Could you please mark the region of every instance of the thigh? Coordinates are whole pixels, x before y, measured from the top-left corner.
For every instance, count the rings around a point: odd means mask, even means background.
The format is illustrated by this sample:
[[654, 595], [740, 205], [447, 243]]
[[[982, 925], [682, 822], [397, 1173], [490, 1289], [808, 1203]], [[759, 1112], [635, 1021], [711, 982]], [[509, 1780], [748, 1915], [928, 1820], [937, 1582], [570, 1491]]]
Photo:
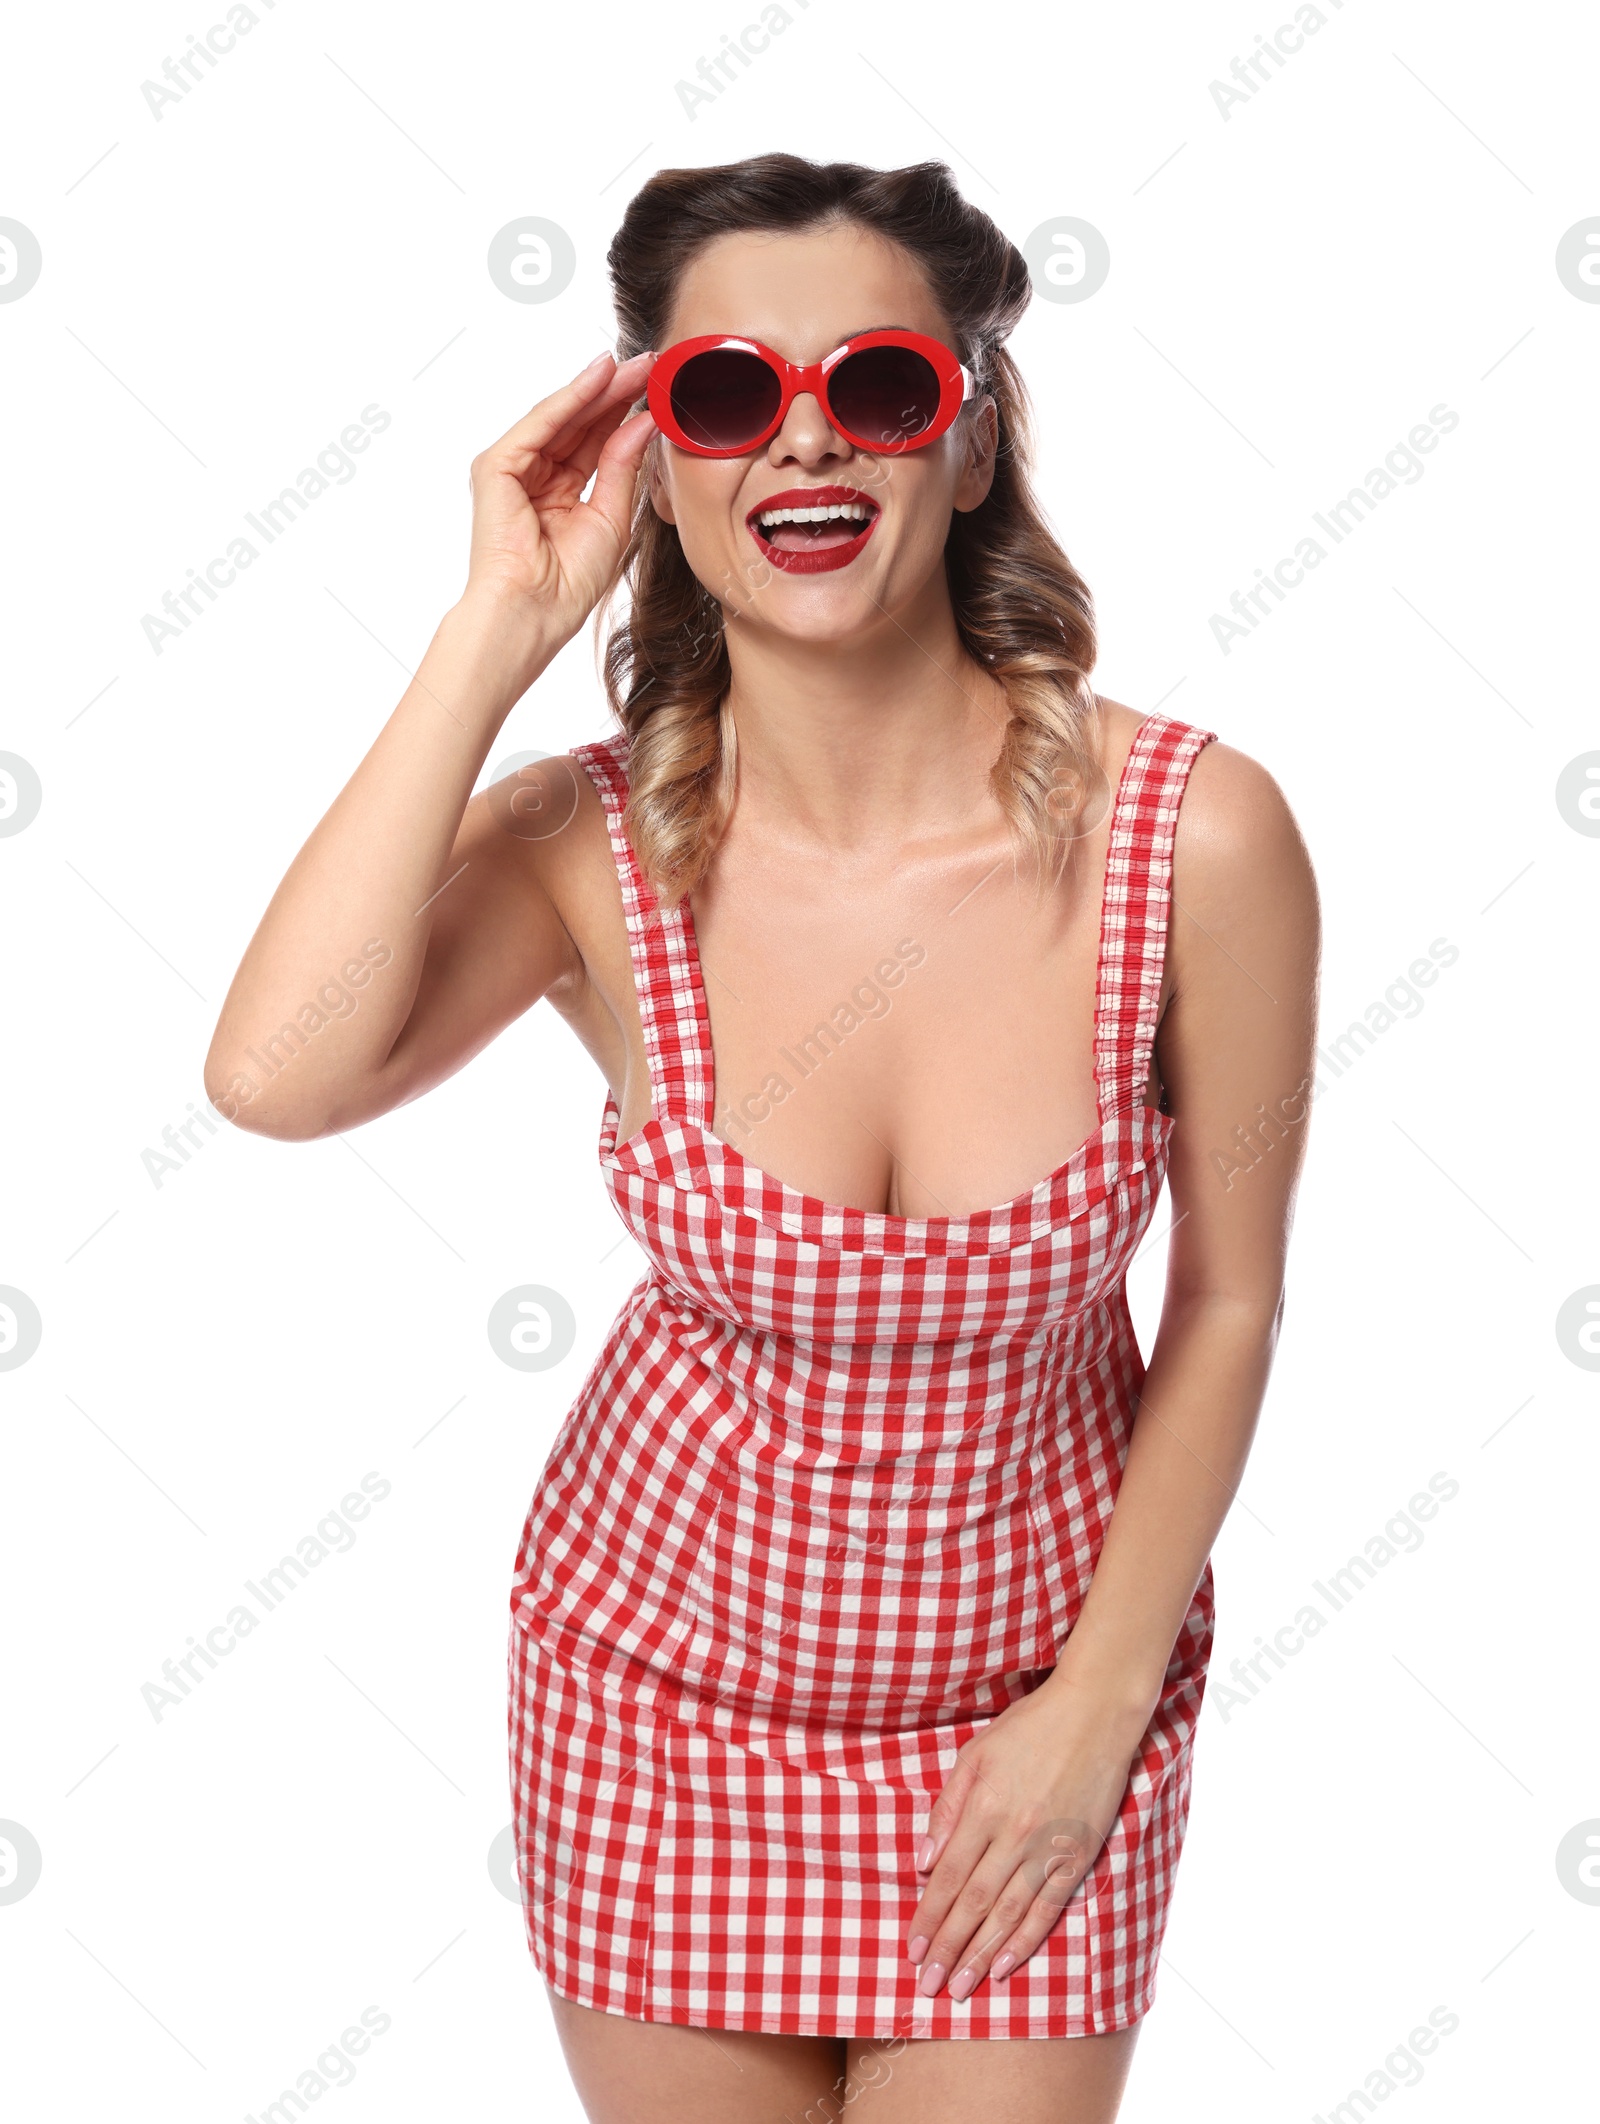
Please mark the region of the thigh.
[[1114, 2124], [1141, 2023], [1106, 2035], [1059, 2039], [889, 2040], [852, 2039], [847, 2046], [850, 2104], [858, 2124], [971, 2124], [974, 2118], [1004, 2118], [1007, 2124]]
[[636, 2020], [583, 2007], [548, 1993], [567, 2066], [590, 2124], [644, 2124], [661, 2117], [701, 2124], [791, 2124], [815, 2104], [827, 2104], [842, 2087], [846, 2066], [844, 2039], [772, 2035]]

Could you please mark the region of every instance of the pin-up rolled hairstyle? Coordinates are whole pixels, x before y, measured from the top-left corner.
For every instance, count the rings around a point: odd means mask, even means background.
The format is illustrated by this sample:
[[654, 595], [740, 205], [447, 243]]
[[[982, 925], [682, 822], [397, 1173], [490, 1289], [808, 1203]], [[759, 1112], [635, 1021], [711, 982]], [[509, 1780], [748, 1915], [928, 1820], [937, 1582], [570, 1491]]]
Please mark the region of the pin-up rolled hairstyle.
[[[997, 403], [998, 445], [992, 488], [978, 508], [953, 514], [944, 558], [956, 625], [964, 648], [1003, 686], [1010, 712], [991, 782], [1019, 845], [1038, 859], [1043, 876], [1057, 875], [1096, 773], [1089, 737], [1096, 638], [1090, 593], [1048, 526], [1031, 486], [1029, 405], [1020, 373], [1004, 344], [1030, 299], [1025, 259], [990, 218], [960, 196], [948, 167], [935, 161], [887, 171], [772, 152], [724, 166], [660, 171], [632, 198], [607, 255], [619, 329], [618, 360], [662, 344], [681, 275], [699, 250], [721, 235], [746, 231], [801, 231], [837, 223], [855, 224], [903, 247], [920, 265], [978, 387], [961, 420], [986, 393]], [[611, 624], [603, 661], [608, 698], [629, 739], [630, 787], [625, 827], [660, 903], [672, 907], [700, 879], [732, 806], [736, 767], [723, 608], [690, 570], [675, 528], [656, 516], [642, 471], [630, 540], [596, 619], [602, 630], [619, 586], [629, 589], [626, 616]]]

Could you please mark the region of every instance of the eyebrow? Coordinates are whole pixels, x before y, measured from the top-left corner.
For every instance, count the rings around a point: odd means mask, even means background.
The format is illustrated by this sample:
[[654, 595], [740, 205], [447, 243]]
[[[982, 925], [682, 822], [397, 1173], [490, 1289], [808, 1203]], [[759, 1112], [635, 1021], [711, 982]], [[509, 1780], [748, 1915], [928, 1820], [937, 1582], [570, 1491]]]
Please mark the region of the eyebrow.
[[912, 331], [920, 329], [903, 324], [875, 324], [858, 328], [844, 334], [840, 342], [872, 332], [893, 330], [898, 331]]
[[[839, 336], [834, 345], [842, 345], [847, 341], [872, 332], [889, 331], [920, 331], [921, 327], [914, 327], [903, 324], [875, 324], [867, 326], [855, 328]], [[759, 339], [760, 333], [737, 333], [729, 336], [749, 337]]]

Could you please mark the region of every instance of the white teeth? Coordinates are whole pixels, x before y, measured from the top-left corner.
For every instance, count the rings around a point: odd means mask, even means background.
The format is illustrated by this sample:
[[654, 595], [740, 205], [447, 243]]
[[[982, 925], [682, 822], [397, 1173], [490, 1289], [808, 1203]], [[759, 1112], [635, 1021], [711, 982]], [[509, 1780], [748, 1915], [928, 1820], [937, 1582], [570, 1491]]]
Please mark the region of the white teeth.
[[852, 502], [808, 508], [785, 508], [761, 511], [756, 520], [762, 528], [789, 523], [816, 522], [831, 520], [866, 520], [870, 513], [865, 504]]

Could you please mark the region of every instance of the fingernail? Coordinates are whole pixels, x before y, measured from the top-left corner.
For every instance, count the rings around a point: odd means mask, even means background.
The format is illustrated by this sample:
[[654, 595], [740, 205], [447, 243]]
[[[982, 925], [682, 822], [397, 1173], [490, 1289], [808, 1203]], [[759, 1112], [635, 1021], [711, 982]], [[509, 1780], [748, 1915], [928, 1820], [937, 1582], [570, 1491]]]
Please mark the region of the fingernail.
[[992, 1978], [1004, 1978], [1016, 1964], [1016, 1955], [1009, 1950], [1002, 1953], [992, 1965], [990, 1973]]
[[932, 1996], [939, 1990], [944, 1980], [945, 1972], [943, 1965], [934, 1963], [927, 1966], [920, 1977], [918, 1989], [923, 1996]]
[[593, 359], [581, 373], [585, 376], [592, 374], [606, 362], [612, 358], [609, 349], [604, 351]]
[[961, 1971], [952, 1979], [949, 1988], [949, 1994], [953, 1999], [962, 2000], [972, 1991], [978, 1980], [978, 1971], [969, 1968]]
[[908, 1955], [913, 1964], [917, 1964], [921, 1962], [926, 1954], [931, 1943], [930, 1939], [925, 1936], [916, 1936], [909, 1942]]
[[919, 1845], [916, 1860], [916, 1871], [925, 1873], [932, 1864], [935, 1848], [934, 1838], [925, 1837]]

